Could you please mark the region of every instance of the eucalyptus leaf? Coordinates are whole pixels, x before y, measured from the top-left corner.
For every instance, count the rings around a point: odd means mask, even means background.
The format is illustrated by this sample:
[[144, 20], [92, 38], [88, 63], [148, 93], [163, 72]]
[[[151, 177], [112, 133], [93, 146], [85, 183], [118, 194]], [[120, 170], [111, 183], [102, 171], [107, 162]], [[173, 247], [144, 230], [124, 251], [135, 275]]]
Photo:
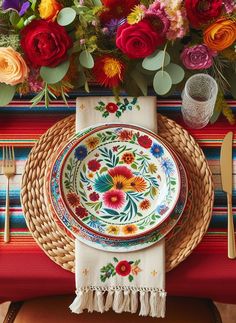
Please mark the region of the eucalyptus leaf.
[[181, 82], [184, 78], [185, 73], [183, 68], [177, 64], [171, 63], [167, 65], [164, 70], [170, 75], [173, 84], [177, 84]]
[[0, 106], [5, 106], [9, 104], [12, 100], [14, 96], [16, 89], [16, 87], [14, 86], [8, 85], [4, 83], [0, 83]]
[[172, 80], [170, 76], [167, 72], [163, 71], [158, 71], [155, 75], [153, 81], [153, 87], [155, 91], [158, 95], [164, 95], [170, 91], [172, 84]]
[[155, 71], [159, 69], [163, 66], [165, 66], [169, 64], [170, 62], [170, 55], [166, 52], [162, 50], [161, 51], [157, 51], [155, 52], [151, 55], [145, 58], [142, 63], [143, 68], [151, 71]]
[[94, 6], [102, 6], [102, 2], [99, 0], [93, 0]]
[[85, 50], [81, 52], [79, 56], [79, 60], [82, 66], [86, 68], [90, 69], [94, 67], [94, 60], [91, 54], [86, 50]]
[[131, 72], [131, 76], [135, 81], [142, 92], [144, 96], [147, 96], [148, 88], [148, 84], [146, 79], [144, 75], [140, 73], [137, 69], [134, 69], [132, 73]]
[[69, 68], [70, 64], [70, 62], [68, 61], [66, 61], [61, 64], [57, 66], [52, 68], [53, 67], [42, 66], [40, 69], [40, 74], [44, 81], [48, 83], [49, 84], [54, 84], [62, 80], [66, 74]]
[[57, 17], [57, 23], [62, 26], [66, 26], [69, 25], [75, 20], [77, 12], [76, 14], [76, 12], [73, 8], [69, 7], [64, 7], [59, 13]]

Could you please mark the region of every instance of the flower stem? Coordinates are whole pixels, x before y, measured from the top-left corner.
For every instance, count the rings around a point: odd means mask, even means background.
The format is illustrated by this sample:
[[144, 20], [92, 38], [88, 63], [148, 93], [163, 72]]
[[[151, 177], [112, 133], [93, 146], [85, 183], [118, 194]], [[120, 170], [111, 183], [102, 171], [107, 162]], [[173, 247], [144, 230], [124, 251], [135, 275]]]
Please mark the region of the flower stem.
[[163, 52], [164, 51], [163, 55], [162, 68], [162, 74], [163, 76], [164, 69], [164, 65], [165, 61], [166, 51], [168, 43], [167, 41], [165, 45]]

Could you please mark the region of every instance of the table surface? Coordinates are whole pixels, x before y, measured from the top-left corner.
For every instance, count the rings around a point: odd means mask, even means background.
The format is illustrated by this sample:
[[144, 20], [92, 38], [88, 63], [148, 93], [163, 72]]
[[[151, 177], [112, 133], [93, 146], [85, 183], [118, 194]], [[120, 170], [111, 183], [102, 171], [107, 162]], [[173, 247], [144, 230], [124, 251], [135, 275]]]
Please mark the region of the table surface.
[[[75, 100], [69, 101], [69, 108], [64, 106], [62, 101], [55, 101], [51, 107], [47, 109], [42, 105], [29, 110], [29, 101], [19, 100], [13, 102], [7, 107], [0, 108], [0, 146], [7, 144], [14, 144], [17, 163], [17, 174], [10, 183], [11, 243], [3, 244], [3, 235], [5, 203], [5, 186], [6, 180], [0, 171], [0, 301], [11, 300], [21, 300], [41, 296], [74, 293], [75, 285], [73, 274], [63, 269], [49, 259], [42, 249], [36, 243], [27, 228], [20, 203], [20, 185], [21, 177], [28, 154], [35, 143], [48, 128], [63, 118], [75, 112]], [[220, 149], [223, 137], [229, 131], [234, 131], [234, 147], [233, 151], [234, 163], [234, 181], [233, 214], [236, 219], [236, 125], [232, 126], [222, 117], [214, 125], [210, 125], [201, 130], [188, 129], [183, 123], [180, 111], [180, 101], [174, 100], [157, 101], [157, 110], [161, 113], [183, 125], [194, 137], [202, 148], [208, 161], [213, 174], [215, 189], [215, 198], [212, 219], [208, 230], [201, 242], [193, 251], [191, 255], [176, 268], [166, 275], [166, 288], [169, 295], [193, 296], [198, 297], [208, 297], [220, 302], [236, 303], [236, 260], [228, 260], [227, 255], [227, 202], [225, 193], [221, 190], [221, 184], [219, 162]], [[236, 111], [236, 101], [229, 101], [235, 114]], [[0, 161], [2, 158], [2, 149], [0, 149]]]

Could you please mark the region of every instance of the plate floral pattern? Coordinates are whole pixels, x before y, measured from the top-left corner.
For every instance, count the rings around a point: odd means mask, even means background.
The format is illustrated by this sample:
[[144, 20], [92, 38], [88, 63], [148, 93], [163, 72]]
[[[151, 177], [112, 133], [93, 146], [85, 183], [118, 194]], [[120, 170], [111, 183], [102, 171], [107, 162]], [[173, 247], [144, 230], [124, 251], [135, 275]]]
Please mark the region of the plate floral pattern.
[[144, 234], [154, 229], [168, 217], [176, 204], [179, 195], [180, 185], [179, 173], [173, 156], [158, 138], [146, 133], [140, 128], [110, 126], [108, 129], [105, 125], [104, 129], [99, 129], [77, 141], [66, 156], [62, 167], [60, 188], [62, 197], [69, 212], [81, 223], [97, 233], [112, 237], [126, 238], [135, 237]]
[[[85, 227], [80, 225], [76, 220], [67, 210], [60, 195], [59, 184], [60, 171], [65, 157], [77, 140], [93, 130], [92, 128], [88, 128], [71, 139], [71, 140], [61, 152], [55, 156], [47, 170], [45, 185], [45, 194], [48, 199], [48, 208], [54, 220], [64, 232], [68, 235], [68, 231], [76, 238], [90, 246], [102, 250], [114, 252], [128, 252], [142, 249], [150, 246], [161, 240], [164, 237], [173, 236], [181, 228], [181, 224], [185, 223], [189, 218], [191, 210], [187, 202], [188, 186], [187, 174], [181, 162], [176, 155], [176, 159], [180, 173], [181, 179], [181, 189], [178, 201], [173, 211], [166, 221], [162, 222], [156, 230], [137, 238], [126, 240], [121, 240], [120, 238], [114, 239], [98, 235]], [[96, 221], [94, 221], [94, 225], [96, 225]]]

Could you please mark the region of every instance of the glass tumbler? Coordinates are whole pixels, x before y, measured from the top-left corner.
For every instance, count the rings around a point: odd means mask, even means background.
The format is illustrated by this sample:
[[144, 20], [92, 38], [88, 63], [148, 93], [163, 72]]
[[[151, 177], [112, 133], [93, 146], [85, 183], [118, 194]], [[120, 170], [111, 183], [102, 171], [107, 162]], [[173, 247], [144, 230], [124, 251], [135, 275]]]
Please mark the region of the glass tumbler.
[[207, 74], [195, 74], [186, 81], [185, 87], [182, 93], [182, 105], [181, 110], [183, 117], [184, 121], [190, 128], [201, 129], [207, 125], [213, 113], [218, 91], [218, 86], [216, 82], [212, 77]]

